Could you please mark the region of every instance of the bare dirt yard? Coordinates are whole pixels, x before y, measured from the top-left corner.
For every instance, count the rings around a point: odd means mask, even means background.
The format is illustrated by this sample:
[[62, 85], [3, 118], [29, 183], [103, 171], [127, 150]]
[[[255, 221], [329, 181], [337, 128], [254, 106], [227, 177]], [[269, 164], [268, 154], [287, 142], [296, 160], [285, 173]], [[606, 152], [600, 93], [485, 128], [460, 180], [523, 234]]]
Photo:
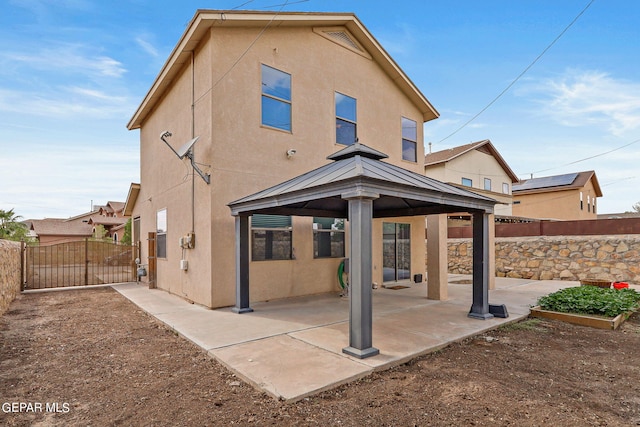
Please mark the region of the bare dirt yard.
[[467, 340], [383, 372], [291, 404], [279, 402], [244, 383], [203, 352], [150, 317], [110, 288], [20, 295], [0, 321], [0, 425], [13, 426], [197, 425], [400, 426], [541, 426], [621, 426], [640, 425], [640, 318], [636, 314], [617, 331], [600, 330], [553, 321], [527, 320]]

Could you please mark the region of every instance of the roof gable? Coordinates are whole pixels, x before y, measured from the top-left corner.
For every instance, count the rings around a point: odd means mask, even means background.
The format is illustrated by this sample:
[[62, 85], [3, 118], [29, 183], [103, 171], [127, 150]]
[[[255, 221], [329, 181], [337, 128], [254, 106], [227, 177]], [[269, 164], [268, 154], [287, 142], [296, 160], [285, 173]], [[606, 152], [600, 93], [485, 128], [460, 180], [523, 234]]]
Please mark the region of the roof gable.
[[[192, 52], [213, 26], [236, 27], [261, 27], [276, 26], [280, 28], [290, 26], [303, 26], [310, 27], [316, 32], [323, 31], [318, 27], [327, 27], [323, 36], [350, 48], [355, 52], [359, 51], [363, 54], [368, 55], [386, 72], [399, 88], [422, 112], [424, 122], [438, 117], [439, 113], [358, 19], [353, 13], [317, 13], [285, 12], [281, 13], [249, 11], [197, 10], [193, 18], [156, 78], [148, 92], [127, 125], [128, 130], [140, 128], [145, 118], [160, 100], [172, 81], [186, 63], [190, 60]], [[343, 35], [337, 35], [333, 27], [344, 27]]]
[[488, 138], [487, 140], [483, 140], [439, 151], [425, 155], [425, 168], [445, 163], [460, 157], [473, 150], [477, 150], [494, 157], [504, 171], [510, 178], [512, 183], [517, 183], [519, 179], [500, 154]]

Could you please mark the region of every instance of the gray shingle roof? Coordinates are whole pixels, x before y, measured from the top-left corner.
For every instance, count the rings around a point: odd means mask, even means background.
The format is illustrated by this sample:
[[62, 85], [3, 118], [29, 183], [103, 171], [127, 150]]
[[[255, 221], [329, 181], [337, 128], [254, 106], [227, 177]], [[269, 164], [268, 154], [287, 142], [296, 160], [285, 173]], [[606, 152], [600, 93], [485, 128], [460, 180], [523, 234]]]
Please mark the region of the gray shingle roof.
[[235, 201], [229, 204], [233, 214], [246, 213], [284, 213], [290, 209], [296, 209], [295, 215], [313, 215], [320, 216], [321, 211], [336, 215], [340, 213], [345, 217], [347, 206], [345, 198], [350, 194], [375, 195], [374, 210], [376, 216], [403, 216], [450, 212], [470, 209], [492, 211], [496, 200], [436, 180], [380, 160], [387, 156], [362, 144], [356, 143], [328, 157], [333, 162], [274, 186]]

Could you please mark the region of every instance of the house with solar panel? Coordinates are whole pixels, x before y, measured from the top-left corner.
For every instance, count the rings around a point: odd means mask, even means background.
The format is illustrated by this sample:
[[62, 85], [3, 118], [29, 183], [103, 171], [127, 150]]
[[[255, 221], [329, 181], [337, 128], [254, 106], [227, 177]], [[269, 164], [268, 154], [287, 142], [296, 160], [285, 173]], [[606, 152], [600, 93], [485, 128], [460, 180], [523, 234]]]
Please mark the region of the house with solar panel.
[[[140, 183], [131, 189], [124, 210], [133, 216], [133, 235], [140, 238], [140, 262], [147, 272], [139, 280], [209, 308], [233, 306], [239, 313], [249, 311], [252, 302], [341, 291], [341, 271], [346, 271], [364, 293], [351, 300], [364, 304], [351, 312], [370, 315], [370, 292], [373, 287], [411, 286], [425, 282], [425, 216], [437, 217], [448, 212], [472, 212], [478, 238], [474, 240], [478, 268], [470, 317], [491, 318], [487, 301], [489, 232], [495, 199], [424, 176], [423, 124], [437, 118], [439, 113], [353, 13], [313, 13], [198, 10], [129, 122], [128, 129], [140, 131]], [[446, 265], [429, 275], [429, 298], [446, 299]], [[442, 232], [434, 250], [446, 252], [446, 232]]]
[[603, 195], [595, 171], [578, 172], [523, 180], [513, 186], [512, 192], [513, 196], [513, 205], [512, 210], [514, 216], [539, 219], [560, 220], [576, 220], [597, 219], [598, 209], [597, 199]]

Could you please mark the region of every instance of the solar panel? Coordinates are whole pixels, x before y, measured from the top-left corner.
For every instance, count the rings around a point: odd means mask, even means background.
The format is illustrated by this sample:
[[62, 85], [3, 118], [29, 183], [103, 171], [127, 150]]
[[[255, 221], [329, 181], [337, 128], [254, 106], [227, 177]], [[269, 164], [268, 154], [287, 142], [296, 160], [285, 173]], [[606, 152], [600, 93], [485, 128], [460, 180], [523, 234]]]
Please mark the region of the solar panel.
[[536, 178], [530, 179], [521, 184], [513, 184], [513, 190], [515, 191], [536, 189], [543, 188], [563, 186], [572, 184], [580, 173], [571, 173], [569, 174], [559, 175], [546, 177]]

